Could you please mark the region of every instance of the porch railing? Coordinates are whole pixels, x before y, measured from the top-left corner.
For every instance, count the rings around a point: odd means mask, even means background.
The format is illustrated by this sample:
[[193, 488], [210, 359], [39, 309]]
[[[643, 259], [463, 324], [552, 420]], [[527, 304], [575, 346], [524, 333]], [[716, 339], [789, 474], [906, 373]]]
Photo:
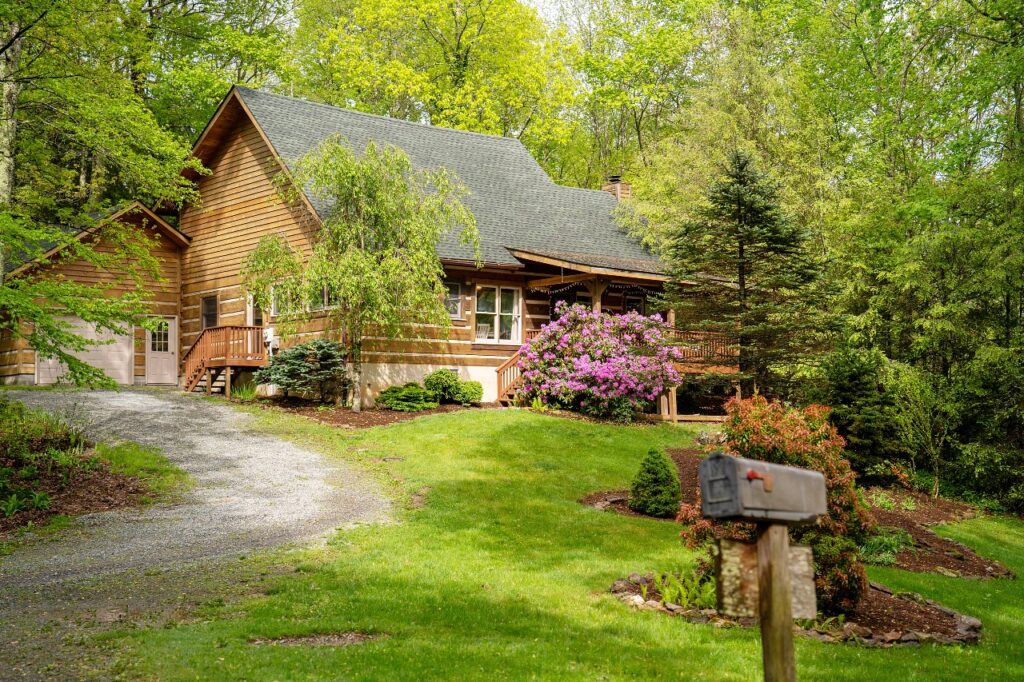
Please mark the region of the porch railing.
[[267, 360], [263, 339], [263, 327], [255, 326], [221, 326], [208, 328], [203, 331], [185, 355], [183, 362], [183, 373], [186, 391], [192, 391], [198, 384], [206, 370], [214, 368], [233, 367], [256, 367], [265, 365]]
[[734, 360], [738, 355], [735, 337], [720, 332], [670, 330], [669, 336], [677, 346], [684, 360], [700, 362], [706, 362], [720, 360]]

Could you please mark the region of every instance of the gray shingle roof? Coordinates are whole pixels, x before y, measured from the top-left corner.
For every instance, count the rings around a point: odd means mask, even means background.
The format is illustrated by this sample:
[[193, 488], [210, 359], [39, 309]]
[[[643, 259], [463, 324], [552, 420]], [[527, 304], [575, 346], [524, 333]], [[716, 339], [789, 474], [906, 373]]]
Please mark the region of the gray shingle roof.
[[[661, 272], [659, 261], [618, 228], [611, 216], [617, 200], [606, 192], [565, 187], [555, 184], [521, 143], [515, 139], [454, 130], [362, 113], [240, 87], [236, 89], [284, 162], [291, 164], [331, 135], [342, 133], [358, 152], [369, 142], [389, 143], [407, 152], [414, 165], [421, 168], [447, 168], [458, 176], [470, 193], [465, 202], [476, 218], [481, 240], [482, 259], [488, 264], [519, 265], [507, 248], [543, 253], [574, 254], [580, 263], [585, 255], [599, 259], [620, 259], [645, 266], [636, 268], [646, 272]], [[472, 249], [458, 244], [456, 234], [439, 244], [439, 255], [446, 260], [472, 260]], [[324, 208], [313, 203], [319, 213]]]

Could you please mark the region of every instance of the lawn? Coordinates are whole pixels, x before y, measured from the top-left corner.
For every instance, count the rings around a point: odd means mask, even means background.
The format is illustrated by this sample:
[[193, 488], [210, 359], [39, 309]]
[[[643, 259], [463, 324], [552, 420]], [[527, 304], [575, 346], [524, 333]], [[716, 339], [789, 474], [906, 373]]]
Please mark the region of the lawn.
[[[695, 432], [678, 428], [604, 426], [518, 411], [470, 411], [433, 416], [366, 431], [336, 430], [296, 416], [258, 410], [258, 428], [366, 466], [388, 484], [401, 504], [394, 524], [341, 531], [322, 547], [305, 552], [290, 574], [273, 580], [265, 595], [203, 613], [200, 619], [168, 628], [120, 632], [122, 674], [128, 677], [270, 680], [321, 679], [760, 679], [757, 631], [694, 625], [656, 613], [632, 611], [605, 593], [612, 581], [629, 573], [680, 568], [691, 564], [694, 556], [680, 544], [676, 524], [599, 512], [575, 503], [585, 492], [625, 486], [648, 447], [689, 445]], [[1024, 592], [1019, 581], [977, 582], [877, 569], [871, 576], [896, 588], [917, 590], [985, 621], [981, 646], [878, 650], [797, 639], [797, 656], [801, 679], [857, 680], [1024, 679]], [[943, 531], [1020, 571], [1024, 570], [1024, 523], [991, 517], [959, 524]], [[380, 639], [351, 647], [254, 646], [253, 639], [346, 632], [378, 633]]]

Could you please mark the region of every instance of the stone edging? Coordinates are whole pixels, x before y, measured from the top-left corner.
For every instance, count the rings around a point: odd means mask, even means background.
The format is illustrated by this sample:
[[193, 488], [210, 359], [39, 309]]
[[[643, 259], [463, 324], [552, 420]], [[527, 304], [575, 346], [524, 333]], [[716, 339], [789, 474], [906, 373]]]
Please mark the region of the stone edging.
[[[885, 586], [872, 582], [869, 587], [895, 597], [927, 605], [955, 618], [957, 633], [956, 637], [910, 630], [881, 632], [850, 622], [835, 630], [804, 628], [794, 624], [794, 631], [801, 635], [831, 643], [842, 642], [853, 643], [871, 647], [916, 646], [924, 643], [947, 644], [976, 644], [981, 638], [982, 622], [976, 618], [961, 614], [919, 594], [908, 592], [894, 592]], [[662, 612], [675, 617], [680, 617], [694, 624], [709, 624], [715, 627], [752, 627], [756, 625], [756, 618], [732, 618], [721, 615], [716, 609], [689, 609], [678, 605], [645, 598], [636, 592], [641, 584], [648, 584], [650, 578], [633, 573], [628, 578], [617, 580], [609, 591], [621, 601], [637, 609]]]

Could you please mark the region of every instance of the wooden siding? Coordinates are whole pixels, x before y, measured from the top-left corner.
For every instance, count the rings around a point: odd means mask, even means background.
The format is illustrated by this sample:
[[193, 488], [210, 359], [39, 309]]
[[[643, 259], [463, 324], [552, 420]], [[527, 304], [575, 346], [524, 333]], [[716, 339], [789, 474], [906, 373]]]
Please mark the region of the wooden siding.
[[[145, 276], [144, 284], [149, 314], [163, 316], [179, 316], [181, 276], [181, 250], [176, 244], [154, 228], [146, 226], [146, 233], [154, 242], [151, 253], [160, 263], [159, 277]], [[108, 297], [120, 296], [133, 290], [133, 284], [123, 271], [100, 270], [94, 265], [81, 259], [62, 259], [58, 254], [53, 262], [39, 267], [22, 276], [29, 277], [57, 277], [85, 284], [103, 287]], [[24, 339], [14, 339], [9, 333], [0, 338], [0, 382], [14, 380], [7, 377], [35, 375], [35, 354]], [[135, 331], [134, 375], [137, 382], [145, 382], [145, 330], [138, 327]], [[111, 253], [114, 249], [114, 245], [100, 241], [94, 248], [99, 252]], [[134, 215], [126, 219], [142, 227], [142, 216]], [[70, 310], [66, 314], [73, 315], [76, 311]]]
[[[212, 173], [198, 182], [201, 205], [183, 209], [179, 228], [193, 240], [183, 255], [180, 338], [182, 358], [201, 332], [200, 304], [202, 297], [216, 295], [218, 299], [218, 325], [246, 325], [247, 302], [241, 287], [240, 273], [243, 261], [264, 235], [279, 234], [302, 254], [309, 255], [317, 223], [303, 206], [288, 206], [279, 199], [274, 179], [283, 169], [272, 151], [251, 121], [243, 118], [233, 132], [225, 136], [221, 148], [208, 164]], [[323, 330], [323, 322], [314, 322], [300, 328], [300, 335], [315, 334]]]

